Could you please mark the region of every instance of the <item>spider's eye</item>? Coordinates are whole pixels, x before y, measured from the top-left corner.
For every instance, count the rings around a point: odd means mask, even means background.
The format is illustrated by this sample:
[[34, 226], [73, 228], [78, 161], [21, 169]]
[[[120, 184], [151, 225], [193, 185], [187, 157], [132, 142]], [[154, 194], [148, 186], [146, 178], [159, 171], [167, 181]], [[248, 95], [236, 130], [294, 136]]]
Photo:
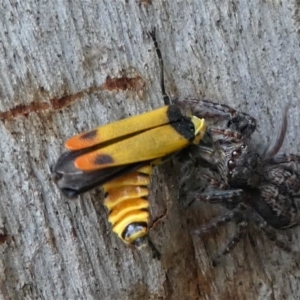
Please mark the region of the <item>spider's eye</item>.
[[243, 144], [241, 145], [241, 149], [243, 149], [247, 146], [244, 144]]
[[232, 152], [232, 157], [235, 158], [239, 156], [240, 156], [241, 152], [241, 149], [239, 148], [235, 150]]
[[229, 170], [232, 170], [235, 166], [235, 162], [233, 160], [229, 160], [228, 162], [228, 166]]

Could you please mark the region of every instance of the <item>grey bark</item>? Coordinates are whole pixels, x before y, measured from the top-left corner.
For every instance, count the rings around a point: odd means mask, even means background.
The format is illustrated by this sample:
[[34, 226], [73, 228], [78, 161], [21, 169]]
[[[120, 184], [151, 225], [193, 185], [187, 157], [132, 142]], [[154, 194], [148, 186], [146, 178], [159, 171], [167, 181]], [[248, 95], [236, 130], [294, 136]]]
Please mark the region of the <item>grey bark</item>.
[[[284, 148], [288, 152], [299, 153], [299, 97], [300, 92], [299, 1], [218, 0], [214, 1], [72, 1], [2, 0], [0, 7], [0, 62], [1, 66], [0, 129], [1, 142], [0, 177], [1, 200], [0, 205], [0, 291], [1, 299], [299, 299], [299, 259], [277, 248], [254, 227], [230, 255], [223, 258], [217, 267], [212, 267], [211, 259], [233, 232], [230, 226], [203, 238], [190, 236], [191, 226], [199, 226], [221, 211], [211, 205], [197, 204], [191, 209], [182, 211], [178, 202], [179, 167], [175, 160], [155, 169], [152, 182], [150, 199], [153, 225], [149, 236], [161, 255], [161, 259], [153, 258], [153, 252], [147, 247], [140, 251], [126, 246], [112, 234], [101, 201], [102, 195], [99, 188], [72, 201], [65, 199], [52, 181], [50, 169], [62, 152], [64, 139], [81, 131], [132, 115], [144, 112], [163, 105], [159, 81], [159, 67], [153, 44], [147, 33], [155, 26], [165, 65], [167, 91], [172, 96], [189, 96], [211, 99], [249, 113], [260, 121], [256, 139], [269, 144], [278, 128], [284, 106], [290, 101], [289, 126]], [[282, 233], [291, 239], [295, 248], [299, 250], [299, 227]], [[136, 79], [121, 89], [114, 79], [127, 77]]]

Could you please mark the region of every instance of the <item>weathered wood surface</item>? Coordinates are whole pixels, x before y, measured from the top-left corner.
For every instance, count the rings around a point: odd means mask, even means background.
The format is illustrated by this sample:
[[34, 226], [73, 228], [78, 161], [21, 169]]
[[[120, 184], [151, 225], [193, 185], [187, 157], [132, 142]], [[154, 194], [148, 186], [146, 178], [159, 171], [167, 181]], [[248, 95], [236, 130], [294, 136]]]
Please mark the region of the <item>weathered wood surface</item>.
[[[165, 63], [167, 90], [172, 96], [190, 96], [210, 99], [231, 105], [256, 117], [259, 122], [256, 138], [267, 143], [273, 138], [280, 123], [283, 107], [291, 100], [288, 134], [283, 150], [299, 153], [299, 96], [300, 92], [299, 1], [259, 1], [255, 0], [227, 1], [220, 0], [212, 1], [100, 1], [2, 1], [0, 6], [0, 62], [1, 66], [0, 129], [1, 142], [0, 177], [1, 200], [0, 217], [1, 234], [0, 239], [0, 299], [298, 299], [300, 292], [298, 258], [283, 252], [255, 229], [216, 267], [211, 267], [211, 258], [225, 242], [228, 235], [232, 234], [232, 227], [226, 227], [204, 238], [190, 236], [188, 223], [193, 226], [200, 225], [220, 211], [210, 205], [197, 204], [187, 211], [181, 211], [178, 204], [178, 165], [174, 161], [156, 169], [151, 188], [152, 217], [155, 224], [150, 233], [151, 240], [162, 254], [160, 259], [154, 258], [150, 248], [139, 251], [127, 247], [111, 233], [101, 201], [101, 191], [93, 191], [71, 201], [64, 198], [51, 180], [50, 169], [63, 150], [62, 145], [66, 138], [80, 131], [163, 105], [159, 81], [159, 68], [152, 41], [146, 33], [155, 26]], [[283, 233], [292, 239], [295, 249], [299, 249], [299, 227]], [[128, 82], [124, 78], [135, 78]], [[123, 78], [122, 82], [113, 79]]]

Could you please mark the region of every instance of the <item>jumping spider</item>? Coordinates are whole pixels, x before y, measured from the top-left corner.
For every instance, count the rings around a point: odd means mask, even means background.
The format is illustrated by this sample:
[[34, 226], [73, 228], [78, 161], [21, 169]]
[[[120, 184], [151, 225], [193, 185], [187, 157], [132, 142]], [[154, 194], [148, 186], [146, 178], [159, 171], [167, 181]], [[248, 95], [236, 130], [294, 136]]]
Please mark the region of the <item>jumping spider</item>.
[[[227, 106], [204, 100], [192, 99], [178, 99], [173, 102], [185, 108], [190, 106], [194, 115], [220, 125], [212, 125], [194, 154], [200, 157], [202, 166], [208, 166], [209, 187], [204, 191], [195, 192], [195, 198], [206, 202], [223, 204], [229, 211], [224, 215], [212, 220], [193, 232], [200, 234], [230, 221], [236, 221], [237, 229], [234, 235], [225, 248], [218, 254], [217, 258], [230, 252], [247, 230], [249, 215], [267, 236], [271, 240], [279, 247], [287, 251], [292, 251], [288, 244], [277, 237], [276, 230], [289, 228], [298, 225], [300, 221], [300, 156], [289, 154], [277, 155], [283, 143], [287, 127], [287, 119], [288, 105], [285, 110], [281, 129], [275, 144], [263, 151], [252, 144], [251, 137], [256, 128], [256, 120], [252, 117], [245, 113], [239, 112]], [[165, 104], [168, 105], [171, 101], [165, 91], [164, 78], [164, 70], [162, 56], [156, 39], [155, 29], [149, 33], [153, 41], [160, 64], [161, 87]], [[208, 176], [201, 173], [202, 177]]]
[[[218, 254], [217, 258], [230, 252], [240, 239], [247, 229], [249, 216], [253, 219], [262, 231], [279, 247], [287, 251], [291, 251], [291, 247], [281, 239], [277, 238], [276, 230], [290, 228], [300, 223], [300, 156], [289, 154], [276, 155], [282, 146], [287, 128], [287, 117], [288, 105], [285, 110], [281, 129], [275, 144], [264, 151], [259, 151], [258, 147], [252, 144], [251, 137], [256, 128], [256, 120], [247, 114], [235, 110], [225, 105], [218, 104], [204, 100], [188, 99], [178, 99], [178, 104], [191, 107], [194, 115], [214, 122], [207, 132], [206, 145], [200, 145], [200, 157], [205, 160], [214, 172], [216, 176], [209, 178], [209, 188], [195, 193], [195, 199], [215, 203], [222, 203], [229, 211], [224, 215], [216, 218], [194, 231], [199, 234], [206, 232], [230, 221], [235, 221], [237, 226], [236, 232], [225, 248]], [[215, 127], [216, 125], [222, 123], [223, 127]]]

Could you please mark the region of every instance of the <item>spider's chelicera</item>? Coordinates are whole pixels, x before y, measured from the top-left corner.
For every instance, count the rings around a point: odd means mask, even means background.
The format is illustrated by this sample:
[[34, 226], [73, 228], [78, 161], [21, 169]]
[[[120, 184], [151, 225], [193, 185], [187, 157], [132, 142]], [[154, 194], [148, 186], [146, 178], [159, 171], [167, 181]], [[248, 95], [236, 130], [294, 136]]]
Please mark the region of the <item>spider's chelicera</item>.
[[194, 114], [199, 117], [204, 118], [212, 123], [202, 144], [199, 151], [201, 159], [208, 163], [210, 172], [206, 176], [208, 180], [208, 187], [203, 191], [195, 192], [195, 198], [204, 201], [223, 204], [228, 210], [226, 214], [216, 218], [193, 232], [201, 234], [229, 221], [235, 221], [237, 225], [236, 232], [225, 248], [219, 253], [217, 257], [227, 254], [236, 244], [247, 229], [249, 217], [250, 216], [264, 233], [278, 246], [287, 251], [291, 251], [290, 247], [284, 240], [277, 237], [276, 230], [292, 227], [300, 223], [300, 156], [289, 154], [277, 154], [281, 147], [284, 139], [287, 127], [287, 117], [288, 105], [285, 109], [281, 128], [276, 141], [273, 146], [263, 150], [253, 144], [250, 138], [256, 127], [256, 120], [247, 114], [235, 110], [227, 106], [204, 100], [184, 99], [176, 101], [182, 105], [191, 107]]

